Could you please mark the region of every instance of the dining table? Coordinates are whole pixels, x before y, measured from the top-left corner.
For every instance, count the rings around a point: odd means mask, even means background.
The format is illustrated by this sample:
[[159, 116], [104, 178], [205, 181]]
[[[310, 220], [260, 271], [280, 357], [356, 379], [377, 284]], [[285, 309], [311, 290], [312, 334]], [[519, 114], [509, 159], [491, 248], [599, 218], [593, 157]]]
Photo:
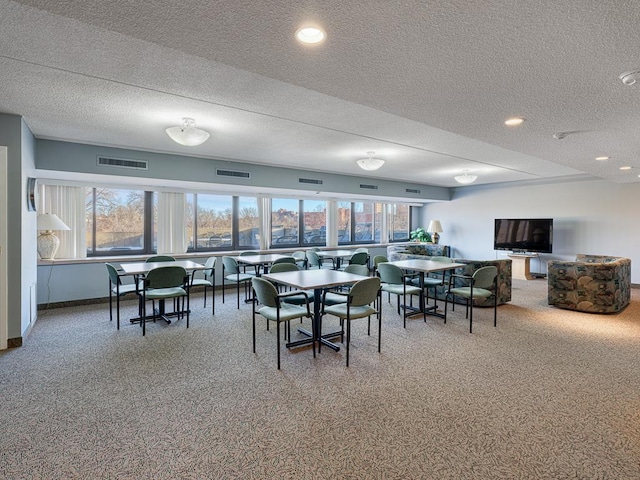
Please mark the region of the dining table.
[[[424, 279], [426, 273], [439, 272], [444, 272], [465, 266], [467, 264], [450, 262], [443, 262], [431, 260], [415, 259], [402, 260], [387, 262], [396, 266], [405, 271], [415, 271], [419, 273], [420, 287], [424, 289]], [[403, 307], [408, 311], [414, 311], [416, 315], [423, 313], [444, 318], [443, 314], [438, 313], [436, 305], [428, 305], [421, 295], [419, 308], [406, 305]]]
[[287, 272], [271, 273], [264, 274], [263, 278], [275, 283], [286, 285], [301, 290], [313, 290], [313, 320], [317, 337], [313, 339], [313, 334], [302, 327], [297, 330], [308, 338], [286, 343], [288, 348], [311, 344], [315, 340], [336, 351], [340, 350], [340, 346], [330, 341], [330, 339], [343, 334], [342, 330], [323, 334], [319, 330], [322, 298], [322, 294], [325, 289], [333, 287], [352, 285], [367, 277], [338, 270], [322, 269], [312, 269]]
[[[150, 271], [156, 268], [171, 266], [181, 266], [188, 272], [193, 272], [206, 269], [205, 265], [189, 260], [177, 260], [173, 261], [153, 262], [144, 262], [122, 263], [120, 275], [133, 275], [135, 284], [139, 286], [139, 281]], [[168, 314], [164, 312], [164, 300], [159, 300], [159, 311], [154, 313], [154, 315], [145, 317], [148, 319], [152, 319], [160, 315], [167, 323], [171, 323], [170, 319], [166, 317], [177, 315], [177, 313]], [[141, 316], [130, 319], [130, 323], [138, 323], [142, 321], [142, 317]], [[142, 311], [140, 308], [140, 316]]]
[[243, 255], [232, 257], [238, 262], [247, 265], [256, 266], [256, 276], [261, 276], [261, 269], [266, 271], [268, 266], [272, 264], [277, 260], [291, 256], [275, 253], [269, 253], [265, 254], [261, 254]]
[[334, 269], [338, 270], [341, 266], [342, 260], [346, 258], [350, 258], [355, 252], [353, 250], [343, 249], [339, 249], [335, 250], [331, 250], [317, 251], [316, 253], [321, 259], [328, 258], [332, 260], [334, 264]]

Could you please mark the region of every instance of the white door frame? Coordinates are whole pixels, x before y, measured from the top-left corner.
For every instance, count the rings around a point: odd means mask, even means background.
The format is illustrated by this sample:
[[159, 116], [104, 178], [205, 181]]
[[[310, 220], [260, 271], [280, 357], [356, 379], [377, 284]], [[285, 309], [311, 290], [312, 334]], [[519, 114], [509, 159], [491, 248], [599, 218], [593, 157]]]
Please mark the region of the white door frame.
[[8, 169], [7, 146], [0, 146], [0, 351], [8, 348], [8, 302], [7, 287], [8, 283], [7, 262], [7, 180]]

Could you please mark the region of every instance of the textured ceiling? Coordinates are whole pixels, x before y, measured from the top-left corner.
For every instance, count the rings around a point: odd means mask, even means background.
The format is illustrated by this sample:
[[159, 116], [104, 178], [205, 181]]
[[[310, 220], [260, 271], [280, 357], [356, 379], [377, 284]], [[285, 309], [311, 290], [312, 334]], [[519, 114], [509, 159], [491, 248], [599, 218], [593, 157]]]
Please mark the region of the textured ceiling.
[[[479, 176], [476, 184], [595, 176], [622, 183], [640, 181], [640, 83], [625, 87], [618, 78], [621, 72], [640, 69], [640, 7], [636, 1], [526, 1], [500, 0], [491, 2], [402, 0], [354, 1], [166, 1], [28, 0], [17, 2], [0, 0], [0, 111], [23, 115], [37, 137], [361, 175], [354, 161], [372, 150], [387, 163], [367, 176], [443, 186], [456, 186], [453, 177], [465, 169]], [[213, 134], [201, 147], [185, 147], [173, 143], [163, 131], [187, 115]], [[314, 22], [326, 29], [328, 40], [320, 46], [304, 47], [294, 41], [293, 32], [305, 22]], [[528, 120], [518, 129], [503, 127], [502, 120], [516, 114]], [[570, 132], [562, 141], [552, 138], [556, 132]], [[608, 162], [594, 161], [599, 154], [612, 157]]]

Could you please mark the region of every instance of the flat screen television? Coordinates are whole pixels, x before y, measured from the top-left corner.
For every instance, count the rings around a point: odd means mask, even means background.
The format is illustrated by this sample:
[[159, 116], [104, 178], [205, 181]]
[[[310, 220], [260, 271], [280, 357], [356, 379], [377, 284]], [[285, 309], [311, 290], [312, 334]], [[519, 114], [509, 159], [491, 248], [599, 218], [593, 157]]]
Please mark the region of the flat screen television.
[[553, 219], [495, 219], [494, 238], [494, 250], [505, 250], [522, 253], [526, 252], [545, 253], [552, 253], [553, 233]]

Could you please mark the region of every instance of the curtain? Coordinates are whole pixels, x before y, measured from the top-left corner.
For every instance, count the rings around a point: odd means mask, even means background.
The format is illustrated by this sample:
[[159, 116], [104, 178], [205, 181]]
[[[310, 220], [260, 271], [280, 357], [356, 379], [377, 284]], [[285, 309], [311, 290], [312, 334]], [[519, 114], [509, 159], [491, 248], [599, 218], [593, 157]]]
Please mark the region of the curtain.
[[259, 250], [269, 250], [271, 243], [271, 205], [270, 198], [266, 197], [257, 197], [258, 211], [260, 221], [259, 228]]
[[336, 247], [338, 244], [338, 214], [337, 201], [333, 200], [327, 200], [326, 217], [326, 246], [331, 247]]
[[67, 231], [56, 231], [55, 234], [61, 242], [55, 258], [62, 259], [84, 258], [87, 256], [86, 233], [86, 218], [85, 214], [86, 202], [86, 191], [84, 187], [49, 185], [40, 185], [38, 213], [54, 213], [71, 229]]
[[380, 243], [388, 243], [390, 238], [390, 233], [389, 229], [390, 223], [390, 217], [393, 211], [393, 204], [382, 204], [382, 217], [380, 237]]
[[187, 236], [186, 221], [186, 213], [187, 203], [185, 193], [165, 192], [159, 192], [158, 197], [158, 217], [157, 254], [181, 254], [186, 252], [189, 244]]

